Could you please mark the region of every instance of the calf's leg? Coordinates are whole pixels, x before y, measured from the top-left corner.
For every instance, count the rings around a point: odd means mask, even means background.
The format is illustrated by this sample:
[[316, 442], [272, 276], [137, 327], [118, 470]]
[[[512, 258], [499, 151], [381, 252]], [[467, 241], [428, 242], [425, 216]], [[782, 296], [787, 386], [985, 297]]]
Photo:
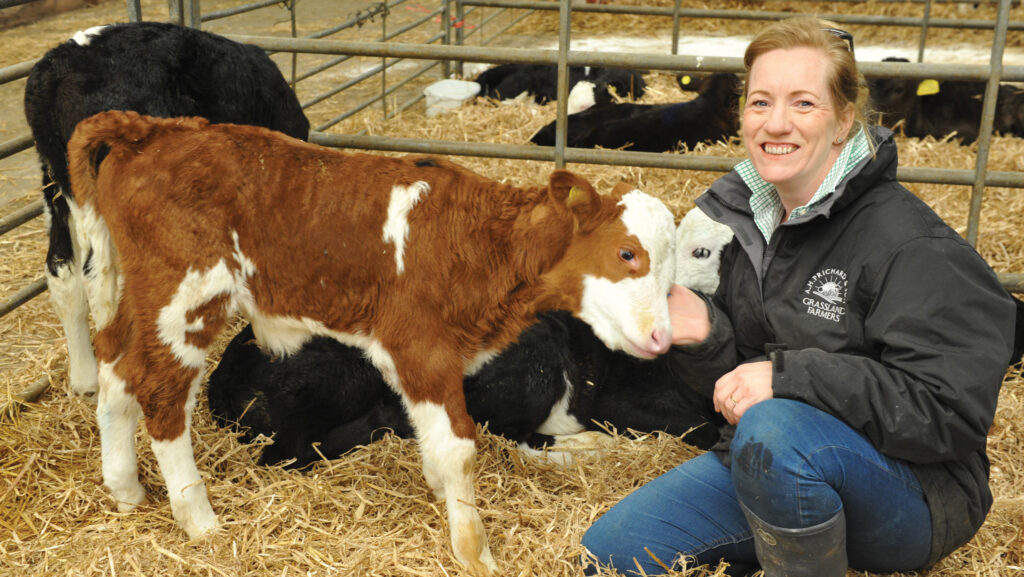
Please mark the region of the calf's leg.
[[[195, 463], [190, 424], [198, 390], [202, 381], [202, 373], [197, 371], [183, 371], [174, 377], [178, 379], [186, 379], [191, 375], [191, 383], [187, 385], [188, 395], [183, 411], [172, 407], [162, 407], [157, 411], [146, 414], [146, 424], [152, 438], [151, 445], [164, 478], [174, 518], [192, 539], [197, 538], [219, 527], [220, 523], [210, 504], [205, 484]], [[182, 419], [180, 432], [174, 437], [164, 429], [177, 430], [177, 419]]]
[[[415, 430], [421, 453], [425, 478], [437, 497], [445, 499], [453, 550], [457, 559], [474, 575], [490, 575], [498, 569], [489, 549], [483, 524], [475, 506], [474, 467], [476, 451], [474, 435], [466, 436], [465, 425], [467, 420], [471, 431], [475, 431], [475, 426], [463, 407], [463, 415], [453, 419], [444, 406], [433, 402], [422, 401], [408, 403], [409, 418]], [[459, 422], [462, 436], [456, 433], [454, 420]]]
[[118, 511], [129, 512], [145, 500], [145, 492], [138, 478], [135, 433], [138, 421], [142, 413], [140, 405], [132, 395], [127, 392], [127, 383], [114, 371], [116, 363], [100, 362], [98, 371], [99, 391], [97, 406], [97, 418], [101, 443], [103, 483], [110, 491], [117, 504]]
[[83, 255], [77, 237], [73, 234], [71, 216], [67, 198], [48, 189], [56, 185], [44, 177], [45, 203], [49, 237], [49, 244], [46, 260], [46, 277], [52, 306], [63, 328], [67, 340], [69, 381], [73, 395], [95, 402], [98, 389], [98, 368], [91, 341], [89, 322], [89, 305], [82, 275]]
[[[462, 367], [455, 359], [461, 358], [456, 348], [440, 339], [435, 339], [429, 348], [408, 347], [391, 356], [379, 349], [372, 351], [369, 356], [391, 387], [400, 393], [419, 445], [426, 481], [438, 498], [445, 499], [453, 551], [457, 559], [474, 575], [489, 576], [498, 569], [487, 544], [485, 529], [475, 506], [474, 467], [476, 453], [475, 424], [467, 412], [463, 388]], [[433, 334], [430, 330], [421, 334]]]

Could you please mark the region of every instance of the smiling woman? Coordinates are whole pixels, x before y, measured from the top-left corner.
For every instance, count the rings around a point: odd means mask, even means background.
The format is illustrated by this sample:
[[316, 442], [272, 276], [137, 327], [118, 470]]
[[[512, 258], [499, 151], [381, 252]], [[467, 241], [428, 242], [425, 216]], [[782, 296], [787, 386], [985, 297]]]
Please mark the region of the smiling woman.
[[[748, 155], [758, 174], [775, 188], [785, 210], [784, 219], [789, 217], [793, 209], [809, 202], [844, 149], [843, 144], [850, 132], [854, 117], [854, 105], [848, 102], [843, 107], [837, 106], [830, 94], [826, 75], [828, 57], [816, 48], [799, 47], [769, 51], [754, 62], [749, 74], [746, 103], [742, 116], [742, 134]], [[791, 62], [807, 62], [807, 66], [793, 67]]]
[[675, 358], [683, 381], [712, 399], [731, 427], [712, 451], [686, 462], [634, 492], [597, 521], [582, 541], [598, 561], [626, 572], [640, 566], [648, 574], [725, 560], [731, 576], [763, 568], [765, 576], [845, 576], [848, 566], [877, 573], [925, 568], [967, 542], [981, 525], [992, 503], [985, 446], [1013, 337], [1013, 303], [990, 268], [968, 243], [896, 180], [897, 154], [891, 131], [865, 124], [866, 87], [853, 58], [851, 36], [825, 21], [803, 17], [770, 24], [748, 46], [744, 60], [749, 75], [741, 129], [748, 156], [696, 201], [709, 217], [732, 228], [736, 239], [723, 250], [721, 283], [713, 296], [676, 286], [670, 294]]

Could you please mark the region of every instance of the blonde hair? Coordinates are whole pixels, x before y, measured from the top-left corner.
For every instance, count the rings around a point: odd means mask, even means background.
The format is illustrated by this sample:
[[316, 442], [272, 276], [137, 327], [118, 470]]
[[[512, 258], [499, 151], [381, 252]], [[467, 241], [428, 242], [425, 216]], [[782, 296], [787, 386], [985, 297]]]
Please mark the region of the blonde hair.
[[852, 44], [829, 30], [838, 28], [835, 23], [813, 17], [797, 17], [772, 23], [762, 30], [747, 47], [744, 56], [744, 65], [748, 74], [756, 59], [767, 52], [780, 49], [807, 48], [820, 50], [826, 57], [830, 64], [827, 74], [827, 79], [830, 95], [834, 103], [837, 116], [851, 105], [854, 109], [854, 123], [848, 136], [852, 136], [867, 125], [870, 114], [868, 103], [869, 94], [866, 80], [858, 71], [853, 51]]

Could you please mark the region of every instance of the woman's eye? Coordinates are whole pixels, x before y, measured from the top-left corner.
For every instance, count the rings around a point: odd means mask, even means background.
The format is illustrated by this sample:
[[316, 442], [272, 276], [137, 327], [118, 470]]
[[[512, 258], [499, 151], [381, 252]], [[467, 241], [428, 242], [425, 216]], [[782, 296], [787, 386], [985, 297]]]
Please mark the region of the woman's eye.
[[627, 249], [619, 249], [619, 257], [623, 260], [627, 262], [631, 262], [635, 258], [635, 254], [631, 250]]

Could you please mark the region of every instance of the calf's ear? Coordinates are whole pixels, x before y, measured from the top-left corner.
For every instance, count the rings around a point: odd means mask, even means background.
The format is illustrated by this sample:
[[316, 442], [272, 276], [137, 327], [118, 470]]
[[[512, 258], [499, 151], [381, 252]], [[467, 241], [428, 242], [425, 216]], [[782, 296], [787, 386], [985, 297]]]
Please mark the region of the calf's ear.
[[612, 191], [612, 195], [616, 197], [620, 197], [632, 191], [635, 187], [625, 182], [618, 182], [614, 187]]
[[563, 203], [579, 218], [585, 218], [599, 210], [601, 205], [601, 199], [588, 181], [569, 171], [562, 169], [552, 171], [549, 181], [549, 194], [555, 202]]

